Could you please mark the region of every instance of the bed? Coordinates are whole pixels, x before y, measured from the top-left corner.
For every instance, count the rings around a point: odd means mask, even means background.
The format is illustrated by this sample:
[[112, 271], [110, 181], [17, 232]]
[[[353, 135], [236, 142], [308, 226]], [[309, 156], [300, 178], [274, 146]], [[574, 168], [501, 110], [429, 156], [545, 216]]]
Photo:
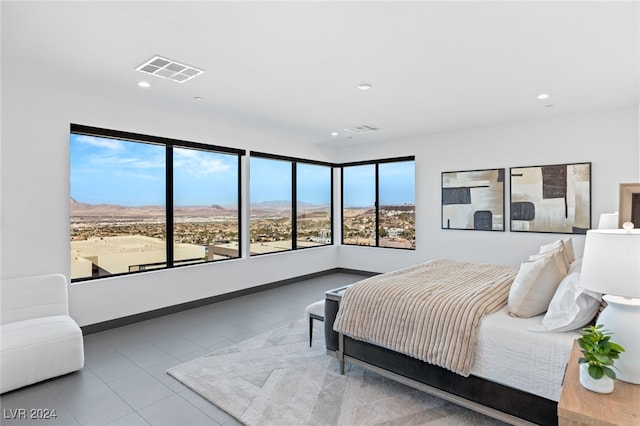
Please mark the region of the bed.
[[[520, 268], [439, 259], [366, 279], [351, 286], [327, 292], [325, 303], [325, 339], [328, 354], [337, 358], [343, 372], [345, 363], [358, 365], [416, 388], [512, 424], [557, 425], [557, 402], [560, 397], [563, 376], [578, 329], [593, 319], [600, 305], [600, 296], [579, 288], [579, 262], [567, 254], [567, 249], [543, 253], [543, 247], [540, 252], [521, 264]], [[467, 301], [473, 314], [441, 301], [447, 297], [457, 304], [454, 299]], [[438, 290], [430, 289], [434, 281], [442, 281]], [[430, 296], [419, 292], [421, 287], [427, 287]], [[454, 288], [448, 296], [441, 288]], [[434, 330], [440, 328], [440, 336], [434, 336]], [[447, 340], [449, 335], [454, 335], [453, 342]], [[485, 283], [477, 284], [474, 276]]]

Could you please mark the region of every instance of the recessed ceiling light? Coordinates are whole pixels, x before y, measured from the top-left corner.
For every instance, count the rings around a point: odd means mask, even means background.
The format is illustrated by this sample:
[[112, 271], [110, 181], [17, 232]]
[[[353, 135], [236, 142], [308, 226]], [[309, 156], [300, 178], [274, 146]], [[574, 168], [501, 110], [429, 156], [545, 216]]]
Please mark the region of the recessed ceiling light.
[[149, 88], [150, 86], [150, 84], [148, 82], [144, 81], [140, 81], [139, 83], [138, 81], [138, 86], [144, 88]]
[[360, 90], [364, 90], [362, 91], [370, 90], [372, 87], [372, 85], [368, 83], [364, 83], [360, 84], [356, 87]]
[[547, 99], [549, 98], [549, 94], [545, 93], [542, 93], [537, 96], [537, 99], [542, 100]]
[[159, 77], [171, 80], [179, 83], [183, 83], [196, 77], [204, 73], [204, 70], [183, 64], [176, 61], [158, 56], [155, 56], [136, 68], [136, 70]]
[[333, 136], [337, 136], [340, 134], [337, 132], [332, 132], [331, 135]]

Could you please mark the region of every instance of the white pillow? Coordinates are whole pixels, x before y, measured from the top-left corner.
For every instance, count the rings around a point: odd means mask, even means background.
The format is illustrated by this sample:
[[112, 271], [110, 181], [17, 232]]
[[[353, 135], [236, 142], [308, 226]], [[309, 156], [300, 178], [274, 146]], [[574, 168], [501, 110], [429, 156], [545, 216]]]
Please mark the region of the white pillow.
[[510, 289], [508, 300], [508, 309], [511, 316], [526, 318], [532, 317], [544, 313], [547, 309], [549, 304], [553, 297], [558, 286], [567, 273], [561, 253], [557, 252], [539, 259], [522, 263], [518, 273]]
[[546, 245], [541, 245], [538, 254], [547, 254], [556, 252], [560, 252], [564, 261], [567, 271], [572, 261], [568, 253], [562, 240], [558, 240], [554, 242]]
[[589, 323], [595, 316], [600, 306], [601, 294], [582, 288], [579, 284], [580, 272], [573, 272], [566, 276], [559, 285], [554, 296], [542, 321], [543, 331], [555, 331], [557, 332], [575, 330], [583, 327]]
[[565, 271], [568, 271], [570, 266], [566, 259], [566, 258], [564, 254], [561, 253], [562, 249], [560, 249], [553, 251], [544, 253], [540, 253], [533, 255], [529, 256], [528, 260], [533, 261], [541, 259], [552, 255], [556, 253], [560, 254], [559, 255], [558, 259], [561, 261], [564, 267]]
[[574, 272], [581, 272], [582, 262], [583, 257], [575, 259], [573, 262], [572, 262], [568, 271], [568, 274], [570, 274]]
[[576, 259], [575, 254], [571, 236], [567, 238], [562, 240], [562, 242], [568, 257], [569, 263], [573, 263]]

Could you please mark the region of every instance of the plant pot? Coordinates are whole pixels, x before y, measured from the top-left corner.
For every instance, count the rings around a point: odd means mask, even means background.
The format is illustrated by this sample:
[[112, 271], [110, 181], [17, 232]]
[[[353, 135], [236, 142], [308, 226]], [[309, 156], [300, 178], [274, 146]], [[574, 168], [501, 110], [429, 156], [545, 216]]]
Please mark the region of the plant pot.
[[595, 379], [589, 375], [588, 368], [588, 364], [582, 362], [579, 366], [579, 381], [582, 386], [591, 391], [604, 394], [611, 393], [614, 388], [614, 380], [607, 376], [606, 375], [599, 379]]

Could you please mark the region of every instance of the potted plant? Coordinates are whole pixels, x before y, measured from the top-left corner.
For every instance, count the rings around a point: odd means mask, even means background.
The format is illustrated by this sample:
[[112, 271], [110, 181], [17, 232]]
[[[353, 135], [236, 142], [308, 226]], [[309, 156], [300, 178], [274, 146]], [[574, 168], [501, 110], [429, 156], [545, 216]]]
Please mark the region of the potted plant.
[[579, 380], [582, 386], [592, 391], [600, 393], [612, 393], [616, 376], [613, 365], [615, 360], [619, 358], [621, 352], [624, 352], [624, 348], [618, 344], [611, 341], [611, 333], [603, 329], [603, 324], [591, 326], [582, 329], [581, 336], [577, 341], [579, 346], [582, 350], [583, 356], [577, 360], [580, 365]]

